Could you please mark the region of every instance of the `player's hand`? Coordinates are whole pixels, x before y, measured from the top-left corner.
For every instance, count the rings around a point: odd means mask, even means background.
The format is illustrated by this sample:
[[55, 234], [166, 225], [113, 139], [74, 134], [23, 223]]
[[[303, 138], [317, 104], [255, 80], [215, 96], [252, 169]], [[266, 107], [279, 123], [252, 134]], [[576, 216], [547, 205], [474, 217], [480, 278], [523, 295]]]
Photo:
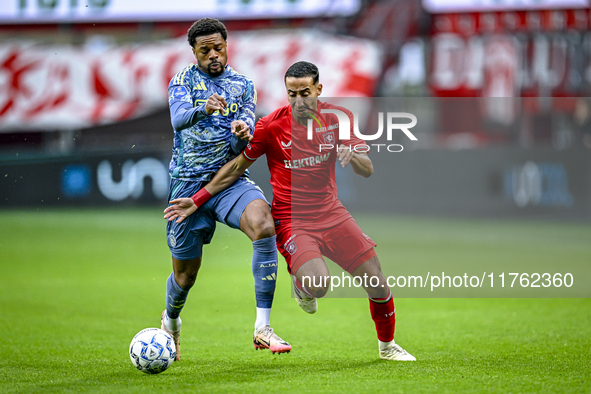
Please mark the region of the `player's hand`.
[[337, 149], [337, 158], [339, 159], [340, 163], [343, 168], [347, 166], [353, 157], [354, 154], [350, 148], [350, 147], [343, 144], [341, 144]]
[[198, 207], [195, 204], [192, 198], [180, 198], [170, 201], [170, 205], [164, 210], [165, 216], [163, 217], [169, 221], [172, 221], [176, 219], [176, 223], [180, 223], [186, 218], [196, 211]]
[[231, 130], [232, 134], [233, 134], [242, 140], [248, 141], [252, 141], [253, 137], [248, 126], [244, 121], [240, 120], [236, 120], [231, 123]]
[[214, 114], [213, 113], [217, 110], [222, 111], [228, 107], [228, 105], [224, 97], [221, 96], [217, 94], [212, 94], [207, 100], [205, 104], [205, 110], [208, 115]]

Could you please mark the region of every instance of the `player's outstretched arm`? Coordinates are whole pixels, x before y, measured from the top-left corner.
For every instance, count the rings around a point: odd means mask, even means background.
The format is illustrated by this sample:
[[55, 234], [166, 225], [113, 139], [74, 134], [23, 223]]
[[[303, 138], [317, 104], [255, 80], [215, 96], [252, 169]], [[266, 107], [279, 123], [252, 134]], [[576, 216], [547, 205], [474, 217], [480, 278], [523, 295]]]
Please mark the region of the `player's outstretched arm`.
[[239, 179], [253, 162], [246, 159], [243, 155], [240, 155], [235, 158], [223, 166], [204, 188], [209, 193], [213, 196], [226, 189]]
[[366, 153], [362, 152], [354, 152], [348, 147], [344, 145], [340, 145], [337, 152], [337, 156], [343, 168], [345, 167], [350, 163], [355, 173], [364, 177], [370, 177], [373, 173], [373, 165], [371, 160]]
[[245, 158], [242, 154], [234, 159], [224, 165], [206, 186], [198, 191], [195, 195], [189, 198], [180, 198], [170, 201], [170, 205], [164, 210], [165, 216], [163, 217], [169, 221], [176, 220], [177, 224], [181, 222], [193, 213], [210, 198], [232, 185], [246, 170], [253, 163]]
[[371, 176], [374, 173], [373, 164], [371, 160], [366, 153], [353, 153], [353, 157], [352, 157], [350, 162], [354, 172], [357, 174], [367, 178]]

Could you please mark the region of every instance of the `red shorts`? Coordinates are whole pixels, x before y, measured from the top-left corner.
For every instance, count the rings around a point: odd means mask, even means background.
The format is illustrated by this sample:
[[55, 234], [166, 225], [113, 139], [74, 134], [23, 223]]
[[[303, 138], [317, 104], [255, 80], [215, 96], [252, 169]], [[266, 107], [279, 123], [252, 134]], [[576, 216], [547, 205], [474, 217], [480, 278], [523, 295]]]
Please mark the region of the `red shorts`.
[[376, 255], [373, 249], [376, 245], [374, 241], [363, 232], [355, 220], [349, 216], [346, 220], [339, 224], [319, 229], [316, 223], [314, 229], [309, 228], [302, 230], [293, 228], [290, 222], [280, 223], [276, 228], [278, 249], [287, 262], [289, 273], [295, 273], [305, 263], [314, 258], [320, 258], [324, 255], [337, 264], [346, 271], [351, 273], [363, 263]]

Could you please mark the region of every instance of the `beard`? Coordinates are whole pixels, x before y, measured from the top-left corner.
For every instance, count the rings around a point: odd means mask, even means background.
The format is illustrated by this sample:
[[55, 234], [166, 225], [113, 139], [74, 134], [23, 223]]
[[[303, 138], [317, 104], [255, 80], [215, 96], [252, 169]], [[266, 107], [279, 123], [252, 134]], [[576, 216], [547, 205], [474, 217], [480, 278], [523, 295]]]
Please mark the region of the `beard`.
[[[221, 75], [224, 71], [224, 67], [221, 62], [212, 62], [207, 66], [208, 74], [215, 77]], [[219, 71], [213, 71], [212, 68], [214, 65], [218, 65], [219, 67]]]

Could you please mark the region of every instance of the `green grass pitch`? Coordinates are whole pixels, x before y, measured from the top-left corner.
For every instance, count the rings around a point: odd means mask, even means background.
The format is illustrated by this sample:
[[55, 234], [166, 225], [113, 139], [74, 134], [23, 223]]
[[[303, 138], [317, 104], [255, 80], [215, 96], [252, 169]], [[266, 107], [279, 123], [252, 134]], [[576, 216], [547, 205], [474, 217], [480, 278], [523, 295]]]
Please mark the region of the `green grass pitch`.
[[[291, 354], [273, 355], [266, 351], [255, 351], [251, 344], [254, 318], [254, 299], [250, 266], [251, 244], [243, 234], [220, 225], [212, 244], [205, 249], [203, 266], [183, 312], [182, 360], [160, 375], [145, 375], [132, 367], [127, 350], [132, 337], [143, 328], [159, 326], [159, 316], [164, 307], [165, 280], [171, 269], [161, 208], [136, 209], [0, 211], [0, 329], [1, 333], [0, 392], [106, 392], [137, 393], [160, 392], [488, 392], [591, 392], [591, 304], [590, 299], [396, 299], [397, 315], [396, 340], [419, 360], [413, 363], [399, 363], [379, 360], [377, 342], [366, 299], [321, 299], [316, 315], [306, 315], [290, 297], [289, 280], [282, 257], [272, 320], [276, 332], [294, 346]], [[530, 223], [474, 220], [420, 219], [405, 217], [382, 218], [359, 217], [360, 224], [396, 222], [401, 230], [393, 245], [384, 245], [385, 239], [379, 241], [378, 253], [399, 253], [402, 260], [471, 256], [512, 253], [514, 260], [541, 249], [545, 258], [559, 262], [566, 258], [591, 264], [591, 225], [583, 224]], [[511, 237], [523, 237], [531, 230], [556, 235], [558, 239], [527, 236], [523, 246], [515, 249]], [[473, 236], [471, 226], [477, 226], [482, 237]], [[439, 240], [433, 229], [444, 231], [446, 236]]]

